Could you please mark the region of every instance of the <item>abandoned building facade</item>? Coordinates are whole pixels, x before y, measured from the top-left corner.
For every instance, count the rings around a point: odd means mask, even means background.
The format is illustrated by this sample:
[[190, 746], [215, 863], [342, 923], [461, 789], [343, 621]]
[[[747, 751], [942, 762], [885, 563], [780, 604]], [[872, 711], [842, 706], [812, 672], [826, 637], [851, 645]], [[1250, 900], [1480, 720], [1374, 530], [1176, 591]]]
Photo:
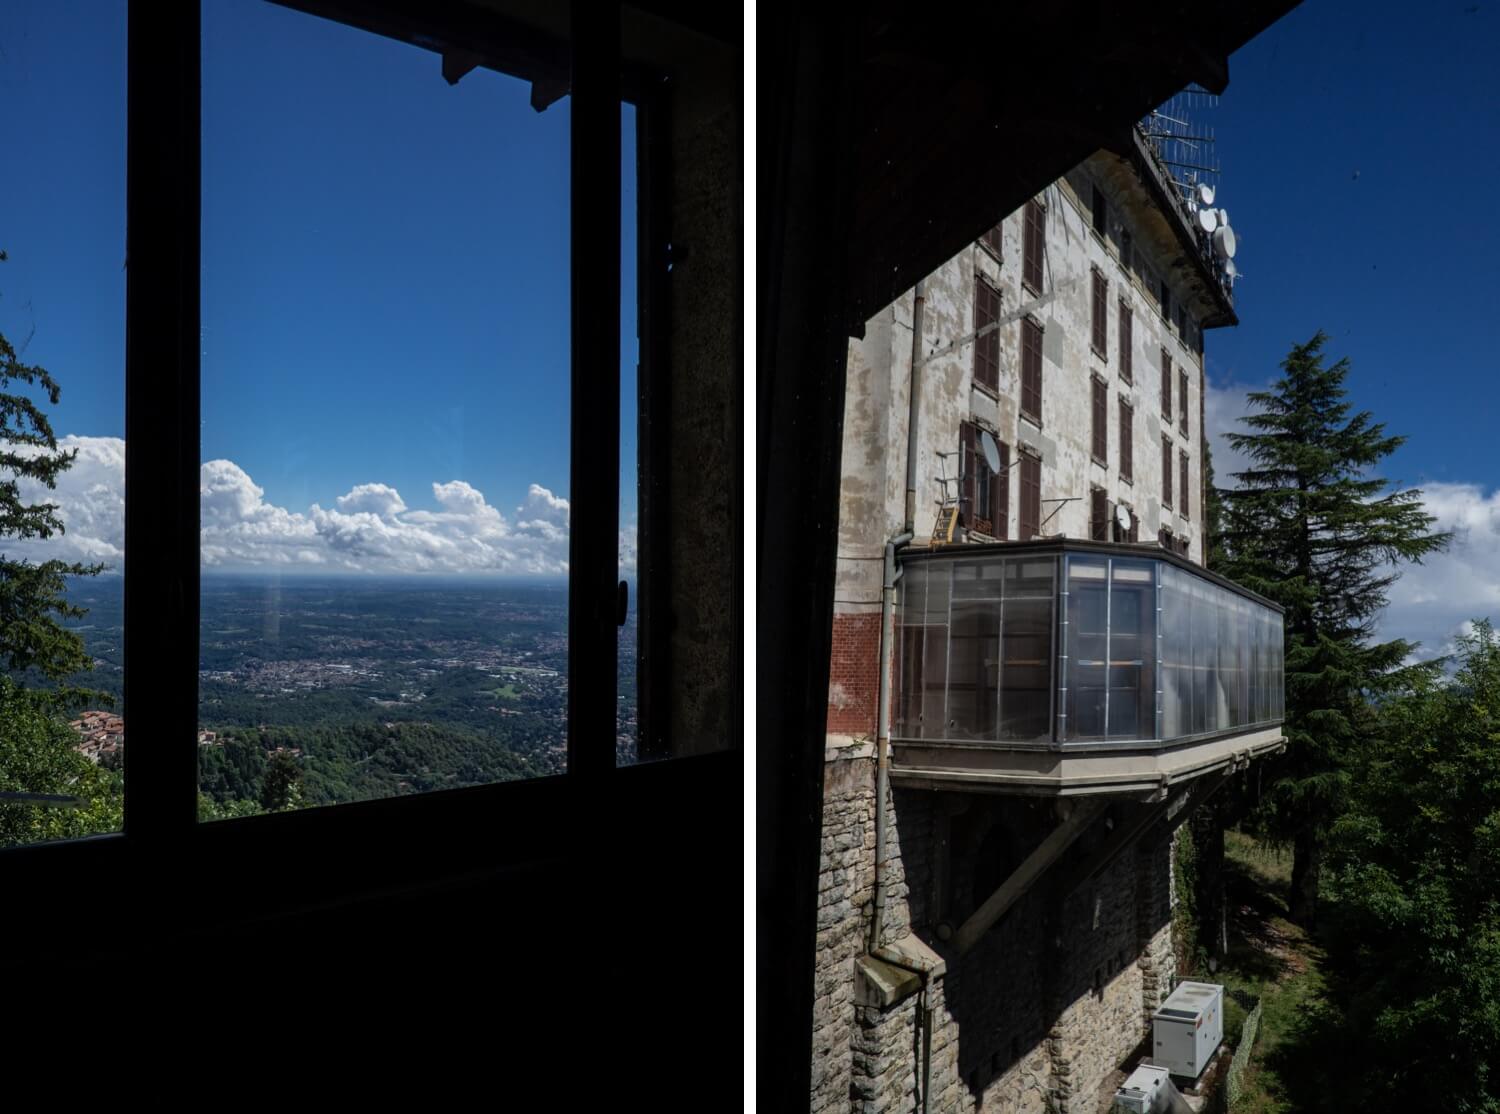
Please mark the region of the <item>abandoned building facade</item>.
[[1140, 1044], [1177, 971], [1171, 926], [1175, 832], [1201, 800], [1260, 756], [1281, 748], [1281, 612], [1204, 569], [1204, 331], [1237, 323], [1223, 265], [1167, 171], [1139, 132], [1086, 160], [868, 321], [848, 356], [819, 892], [811, 1107], [815, 1111], [1093, 1111], [1111, 1075]]

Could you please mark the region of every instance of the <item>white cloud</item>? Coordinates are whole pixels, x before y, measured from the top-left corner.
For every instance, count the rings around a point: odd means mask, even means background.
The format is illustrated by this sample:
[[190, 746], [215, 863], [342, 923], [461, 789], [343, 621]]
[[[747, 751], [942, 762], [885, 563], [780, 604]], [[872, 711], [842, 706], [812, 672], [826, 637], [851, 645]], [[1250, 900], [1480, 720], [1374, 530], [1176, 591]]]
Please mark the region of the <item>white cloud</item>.
[[1250, 467], [1248, 458], [1233, 448], [1227, 438], [1229, 432], [1251, 432], [1239, 420], [1252, 411], [1247, 394], [1264, 388], [1259, 386], [1217, 385], [1205, 376], [1205, 424], [1210, 443], [1215, 484], [1220, 488], [1239, 486], [1233, 475]]
[[1416, 657], [1426, 659], [1454, 651], [1457, 635], [1471, 630], [1471, 620], [1490, 617], [1500, 620], [1500, 490], [1487, 491], [1478, 484], [1432, 483], [1422, 487], [1424, 505], [1437, 519], [1434, 528], [1455, 533], [1449, 551], [1425, 559], [1423, 564], [1402, 566], [1401, 575], [1390, 591], [1390, 605], [1380, 621], [1381, 638], [1402, 638], [1423, 643]]
[[[512, 521], [488, 502], [482, 492], [463, 480], [432, 483], [434, 509], [410, 508], [395, 488], [380, 482], [361, 483], [334, 499], [331, 509], [316, 503], [300, 512], [265, 502], [265, 491], [235, 462], [219, 459], [205, 462], [200, 469], [202, 563], [206, 569], [245, 570], [268, 567], [330, 572], [555, 575], [568, 572], [569, 501], [534, 483]], [[24, 502], [55, 502], [66, 531], [47, 540], [0, 539], [0, 551], [17, 558], [102, 562], [117, 569], [124, 558], [124, 443], [122, 439], [69, 436], [59, 440], [59, 448], [79, 451], [74, 465], [60, 475], [54, 492], [33, 481], [22, 481], [20, 493]], [[620, 531], [619, 549], [622, 571], [635, 571], [635, 525], [631, 522]]]

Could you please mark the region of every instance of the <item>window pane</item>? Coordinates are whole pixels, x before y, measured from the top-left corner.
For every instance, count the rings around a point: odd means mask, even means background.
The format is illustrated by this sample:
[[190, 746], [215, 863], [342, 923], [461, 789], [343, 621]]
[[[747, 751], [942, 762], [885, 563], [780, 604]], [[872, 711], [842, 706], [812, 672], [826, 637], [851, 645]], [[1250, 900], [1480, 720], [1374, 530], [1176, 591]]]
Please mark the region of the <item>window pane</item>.
[[212, 817], [403, 794], [563, 772], [566, 759], [569, 442], [568, 99], [534, 112], [528, 84], [480, 67], [450, 86], [435, 53], [266, 3], [212, 0], [203, 6], [202, 449], [201, 815]]
[[1108, 733], [1111, 739], [1151, 738], [1154, 734], [1156, 630], [1155, 562], [1116, 559], [1111, 562]]
[[1108, 562], [1104, 559], [1069, 557], [1068, 562], [1067, 705], [1067, 730], [1065, 738], [1069, 741], [1101, 738], [1105, 733], [1105, 692], [1107, 677]]
[[[0, 143], [9, 171], [0, 177], [0, 391], [8, 401], [0, 431], [22, 462], [2, 470], [0, 481], [16, 488], [0, 497], [0, 580], [6, 589], [8, 622], [0, 631], [0, 782], [0, 846], [118, 831], [122, 825], [124, 735], [122, 581], [124, 548], [124, 248], [126, 23], [124, 3], [14, 0], [0, 6], [0, 76], [5, 108], [0, 114]], [[22, 514], [50, 503], [56, 510], [35, 512], [54, 532], [50, 538], [19, 536]], [[8, 405], [23, 397], [38, 407], [37, 419]], [[55, 486], [48, 487], [44, 471], [56, 465]], [[49, 398], [49, 379], [60, 394]]]
[[1056, 561], [1052, 558], [1006, 560], [1006, 583], [1003, 607], [1002, 644], [1001, 739], [1038, 742], [1050, 736], [1052, 668], [1053, 618]]
[[636, 112], [632, 105], [623, 104], [621, 119], [621, 170], [620, 351], [619, 578], [626, 583], [627, 609], [618, 637], [617, 725], [616, 748], [617, 765], [628, 765], [640, 760], [640, 698], [638, 541], [639, 535], [639, 415], [637, 285], [637, 182], [635, 152]]

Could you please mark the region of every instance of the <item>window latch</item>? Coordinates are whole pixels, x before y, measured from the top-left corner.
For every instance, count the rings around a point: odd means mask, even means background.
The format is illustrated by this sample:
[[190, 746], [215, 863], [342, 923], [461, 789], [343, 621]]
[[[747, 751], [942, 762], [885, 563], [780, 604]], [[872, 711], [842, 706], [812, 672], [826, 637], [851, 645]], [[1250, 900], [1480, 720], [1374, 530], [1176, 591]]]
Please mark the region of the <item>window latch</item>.
[[623, 626], [626, 621], [628, 606], [628, 581], [622, 580], [618, 582], [617, 593], [617, 626]]

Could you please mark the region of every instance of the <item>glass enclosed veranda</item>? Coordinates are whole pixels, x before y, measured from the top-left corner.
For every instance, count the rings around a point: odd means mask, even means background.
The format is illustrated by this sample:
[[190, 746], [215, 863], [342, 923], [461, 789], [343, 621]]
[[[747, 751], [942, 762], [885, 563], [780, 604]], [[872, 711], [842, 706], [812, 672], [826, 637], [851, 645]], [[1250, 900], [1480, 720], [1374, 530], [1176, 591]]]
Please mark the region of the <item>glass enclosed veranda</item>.
[[893, 735], [896, 739], [991, 744], [1009, 748], [1151, 747], [1275, 726], [1283, 719], [1283, 616], [1278, 606], [1155, 547], [1052, 542], [1044, 545], [971, 546], [926, 554], [907, 551], [899, 584], [897, 694]]

